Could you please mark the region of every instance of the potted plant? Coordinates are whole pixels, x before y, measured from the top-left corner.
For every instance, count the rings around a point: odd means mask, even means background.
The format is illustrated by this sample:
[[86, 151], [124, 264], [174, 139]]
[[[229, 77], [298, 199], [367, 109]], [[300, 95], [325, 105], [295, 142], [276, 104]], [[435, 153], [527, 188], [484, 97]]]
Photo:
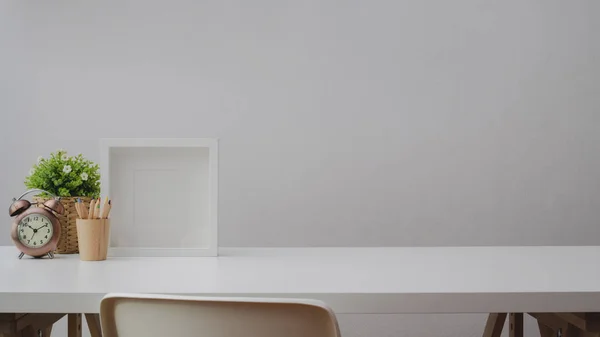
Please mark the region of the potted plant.
[[[56, 252], [64, 254], [78, 253], [76, 222], [77, 215], [75, 205], [79, 198], [88, 207], [91, 200], [99, 197], [100, 191], [100, 180], [99, 165], [87, 159], [81, 154], [74, 156], [69, 156], [65, 150], [61, 149], [50, 154], [48, 158], [38, 157], [37, 163], [34, 164], [24, 182], [28, 189], [42, 189], [60, 197], [65, 210], [65, 214], [59, 217], [61, 225], [61, 234]], [[40, 194], [33, 198], [35, 202], [42, 203], [50, 198], [50, 195]]]

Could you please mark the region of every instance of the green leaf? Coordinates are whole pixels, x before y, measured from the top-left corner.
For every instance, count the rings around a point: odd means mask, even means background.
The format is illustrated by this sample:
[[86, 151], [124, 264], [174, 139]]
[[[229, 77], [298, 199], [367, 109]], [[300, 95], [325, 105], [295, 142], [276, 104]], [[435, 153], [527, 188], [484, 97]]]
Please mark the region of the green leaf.
[[[24, 183], [27, 188], [39, 188], [61, 196], [77, 196], [98, 197], [100, 192], [100, 187], [98, 183], [100, 179], [99, 166], [86, 158], [81, 154], [69, 157], [66, 161], [62, 160], [62, 156], [67, 151], [56, 151], [43, 160], [38, 163], [36, 157], [36, 161], [32, 166], [32, 173], [24, 178]], [[80, 178], [83, 172], [88, 173], [88, 178], [85, 182]], [[65, 165], [71, 165], [71, 172], [67, 173], [63, 171]]]

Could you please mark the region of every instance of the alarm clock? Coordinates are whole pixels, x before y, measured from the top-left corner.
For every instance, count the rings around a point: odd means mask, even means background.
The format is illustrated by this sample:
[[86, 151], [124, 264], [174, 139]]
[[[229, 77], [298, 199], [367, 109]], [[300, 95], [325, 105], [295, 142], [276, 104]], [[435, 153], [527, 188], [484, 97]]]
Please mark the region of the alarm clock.
[[[57, 215], [62, 215], [64, 212], [64, 207], [60, 202], [60, 198], [46, 191], [39, 189], [31, 189], [22, 194], [19, 198], [14, 198], [13, 202], [9, 208], [9, 215], [15, 218], [12, 224], [11, 231], [11, 237], [14, 244], [20, 251], [19, 260], [26, 254], [35, 258], [39, 258], [47, 256], [52, 259], [58, 243], [61, 229], [60, 222]], [[33, 192], [45, 192], [54, 198], [45, 202], [39, 207], [32, 205], [30, 201], [23, 199], [24, 196]]]

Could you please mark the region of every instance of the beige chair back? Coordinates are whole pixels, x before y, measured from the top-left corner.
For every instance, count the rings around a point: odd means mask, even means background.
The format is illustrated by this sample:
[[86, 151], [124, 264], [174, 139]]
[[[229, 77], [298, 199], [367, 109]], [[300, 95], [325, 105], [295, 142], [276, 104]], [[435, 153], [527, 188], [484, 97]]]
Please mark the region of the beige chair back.
[[276, 337], [341, 337], [337, 320], [332, 310], [320, 301], [308, 300], [253, 298], [232, 298], [125, 294], [108, 294], [101, 302], [101, 325], [104, 337]]

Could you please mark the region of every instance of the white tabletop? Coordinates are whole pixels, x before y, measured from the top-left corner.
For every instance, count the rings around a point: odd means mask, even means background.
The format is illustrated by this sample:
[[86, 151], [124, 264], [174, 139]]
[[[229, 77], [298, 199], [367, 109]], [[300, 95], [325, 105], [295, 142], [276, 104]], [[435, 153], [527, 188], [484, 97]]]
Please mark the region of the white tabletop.
[[600, 311], [600, 247], [486, 247], [422, 248], [221, 248], [219, 257], [185, 258], [112, 258], [99, 262], [80, 262], [77, 255], [57, 255], [54, 260], [25, 258], [18, 260], [15, 247], [0, 247], [0, 312], [97, 312], [100, 299], [109, 292], [131, 292], [217, 296], [285, 297], [315, 298], [326, 301], [338, 313], [446, 313]]

